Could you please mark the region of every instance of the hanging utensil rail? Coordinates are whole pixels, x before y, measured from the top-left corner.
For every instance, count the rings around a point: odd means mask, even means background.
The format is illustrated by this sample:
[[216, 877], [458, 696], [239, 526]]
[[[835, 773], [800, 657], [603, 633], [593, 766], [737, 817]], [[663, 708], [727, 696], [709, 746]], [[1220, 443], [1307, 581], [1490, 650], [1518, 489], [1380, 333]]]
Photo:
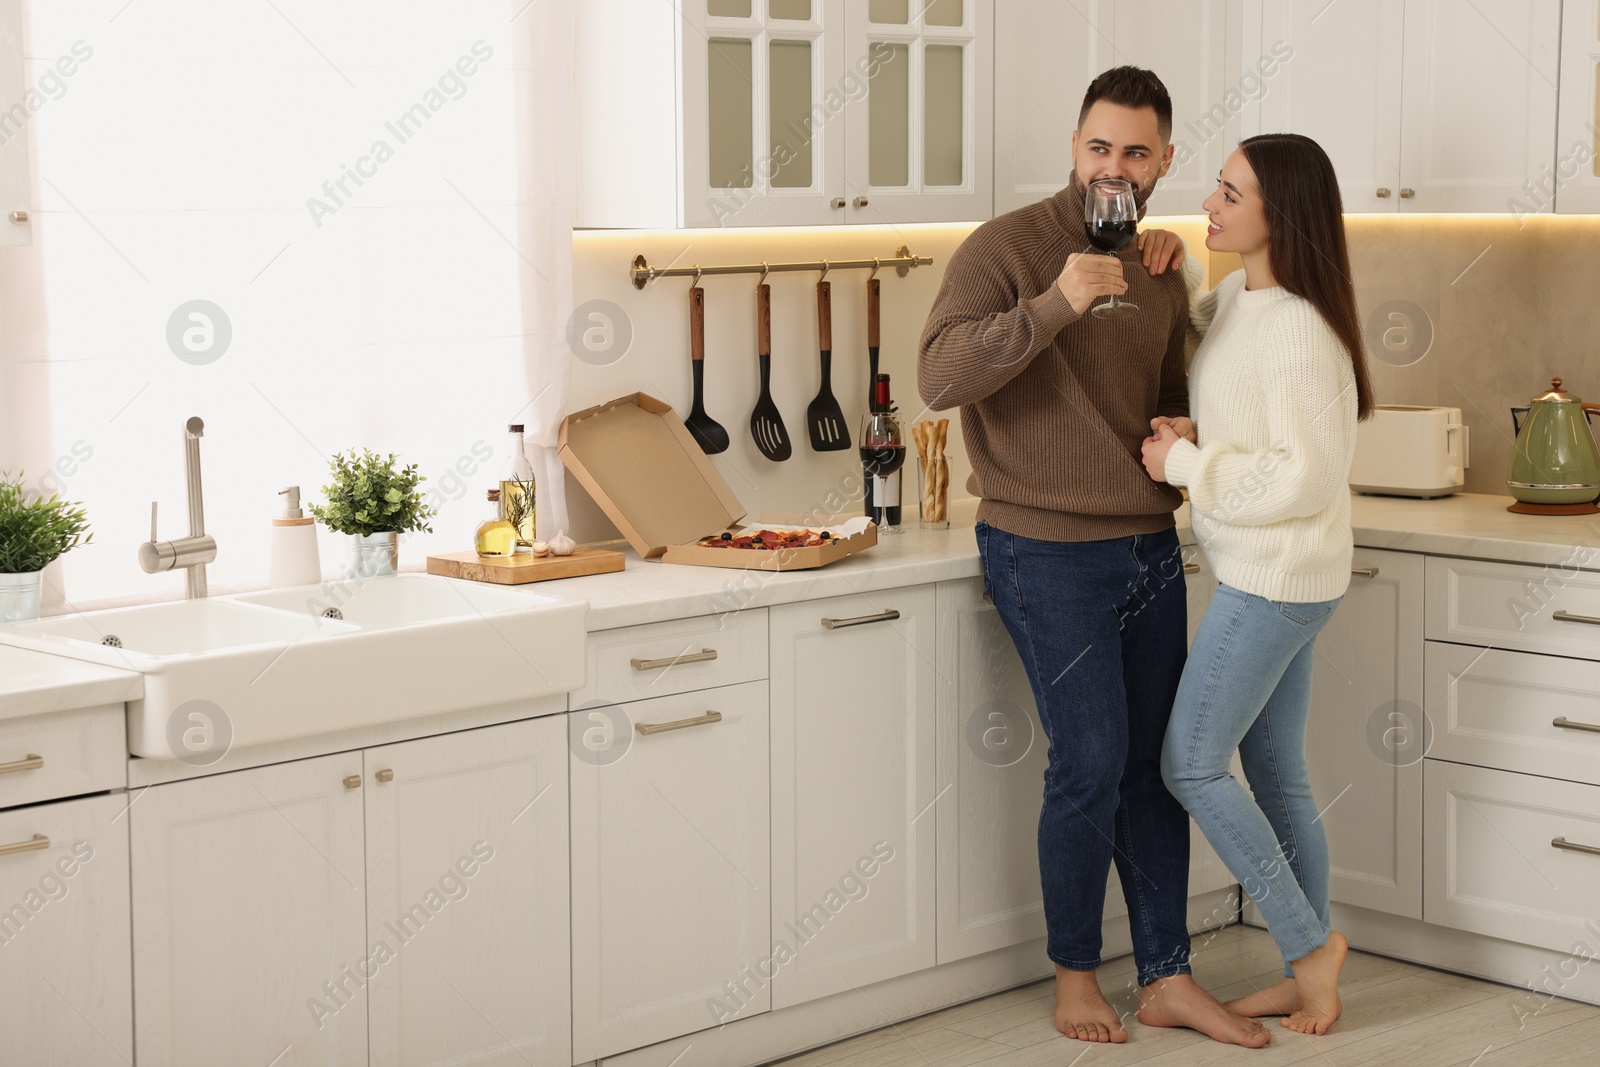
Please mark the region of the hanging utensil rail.
[[743, 264], [654, 268], [643, 254], [636, 256], [632, 262], [631, 271], [634, 286], [641, 290], [652, 280], [668, 277], [694, 277], [731, 274], [759, 274], [764, 276], [770, 273], [821, 271], [824, 275], [831, 270], [860, 269], [871, 268], [875, 275], [879, 269], [893, 267], [902, 278], [914, 267], [933, 265], [933, 257], [915, 255], [908, 246], [900, 246], [893, 257], [849, 260], [823, 260], [799, 262]]

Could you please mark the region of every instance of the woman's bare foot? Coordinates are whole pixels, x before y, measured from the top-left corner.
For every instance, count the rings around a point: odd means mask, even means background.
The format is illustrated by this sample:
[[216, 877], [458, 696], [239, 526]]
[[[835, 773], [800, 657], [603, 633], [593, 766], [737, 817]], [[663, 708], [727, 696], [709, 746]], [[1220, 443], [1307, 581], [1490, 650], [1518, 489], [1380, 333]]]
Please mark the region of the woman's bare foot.
[[1271, 987], [1253, 992], [1247, 996], [1224, 1002], [1224, 1007], [1240, 1017], [1254, 1018], [1266, 1016], [1288, 1016], [1300, 1010], [1301, 1002], [1296, 981], [1293, 977], [1286, 977]]
[[1137, 1016], [1146, 1026], [1183, 1027], [1195, 1030], [1220, 1042], [1237, 1044], [1249, 1048], [1261, 1048], [1271, 1041], [1271, 1032], [1253, 1019], [1243, 1018], [1228, 1010], [1186, 974], [1154, 981], [1140, 989]]
[[1122, 1043], [1129, 1039], [1119, 1014], [1106, 1000], [1100, 989], [1095, 972], [1069, 970], [1058, 965], [1056, 969], [1054, 1022], [1058, 1031], [1070, 1038], [1084, 1041]]
[[1282, 1021], [1282, 1025], [1306, 1034], [1324, 1034], [1341, 1015], [1342, 1006], [1337, 987], [1338, 979], [1348, 952], [1348, 940], [1337, 931], [1333, 931], [1324, 945], [1291, 964], [1300, 998], [1300, 1008]]

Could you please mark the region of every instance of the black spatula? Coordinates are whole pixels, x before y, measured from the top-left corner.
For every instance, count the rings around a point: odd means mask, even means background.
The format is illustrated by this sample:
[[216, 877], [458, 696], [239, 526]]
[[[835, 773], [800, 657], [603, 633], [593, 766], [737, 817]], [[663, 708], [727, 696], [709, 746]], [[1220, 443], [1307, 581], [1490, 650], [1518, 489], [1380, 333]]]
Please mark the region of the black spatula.
[[727, 430], [705, 412], [703, 404], [703, 368], [705, 343], [704, 330], [704, 290], [695, 286], [690, 291], [690, 324], [693, 379], [693, 404], [685, 425], [706, 454], [718, 454], [728, 449], [730, 442]]
[[785, 461], [790, 457], [792, 449], [781, 415], [770, 393], [771, 325], [770, 285], [762, 284], [757, 286], [758, 355], [760, 367], [760, 393], [750, 421], [752, 435], [759, 450], [768, 460]]
[[880, 281], [872, 277], [867, 284], [867, 313], [869, 368], [868, 398], [872, 397], [872, 388], [878, 374], [880, 347]]
[[820, 351], [821, 385], [818, 394], [807, 408], [807, 427], [810, 446], [813, 451], [822, 452], [848, 449], [850, 445], [849, 435], [839, 403], [831, 391], [831, 284], [824, 280], [817, 283]]

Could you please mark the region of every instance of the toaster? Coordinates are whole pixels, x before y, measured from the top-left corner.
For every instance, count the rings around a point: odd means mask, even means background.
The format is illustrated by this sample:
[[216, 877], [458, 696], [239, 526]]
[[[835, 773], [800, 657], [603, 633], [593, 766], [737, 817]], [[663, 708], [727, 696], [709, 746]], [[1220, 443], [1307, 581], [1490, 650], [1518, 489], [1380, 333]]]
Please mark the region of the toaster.
[[1469, 429], [1462, 421], [1461, 408], [1424, 406], [1378, 405], [1369, 420], [1358, 424], [1355, 455], [1349, 478], [1350, 489], [1363, 493], [1425, 498], [1450, 495], [1463, 489], [1465, 471], [1469, 464]]

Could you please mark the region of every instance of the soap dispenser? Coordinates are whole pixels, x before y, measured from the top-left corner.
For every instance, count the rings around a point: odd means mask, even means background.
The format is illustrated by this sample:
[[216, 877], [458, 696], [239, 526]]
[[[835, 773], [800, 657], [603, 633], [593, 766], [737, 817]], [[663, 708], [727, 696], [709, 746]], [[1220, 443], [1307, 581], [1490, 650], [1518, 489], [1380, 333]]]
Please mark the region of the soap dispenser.
[[314, 518], [304, 515], [301, 507], [299, 486], [290, 486], [278, 491], [283, 503], [282, 515], [272, 520], [269, 573], [269, 583], [274, 588], [316, 584], [322, 579], [315, 522]]

